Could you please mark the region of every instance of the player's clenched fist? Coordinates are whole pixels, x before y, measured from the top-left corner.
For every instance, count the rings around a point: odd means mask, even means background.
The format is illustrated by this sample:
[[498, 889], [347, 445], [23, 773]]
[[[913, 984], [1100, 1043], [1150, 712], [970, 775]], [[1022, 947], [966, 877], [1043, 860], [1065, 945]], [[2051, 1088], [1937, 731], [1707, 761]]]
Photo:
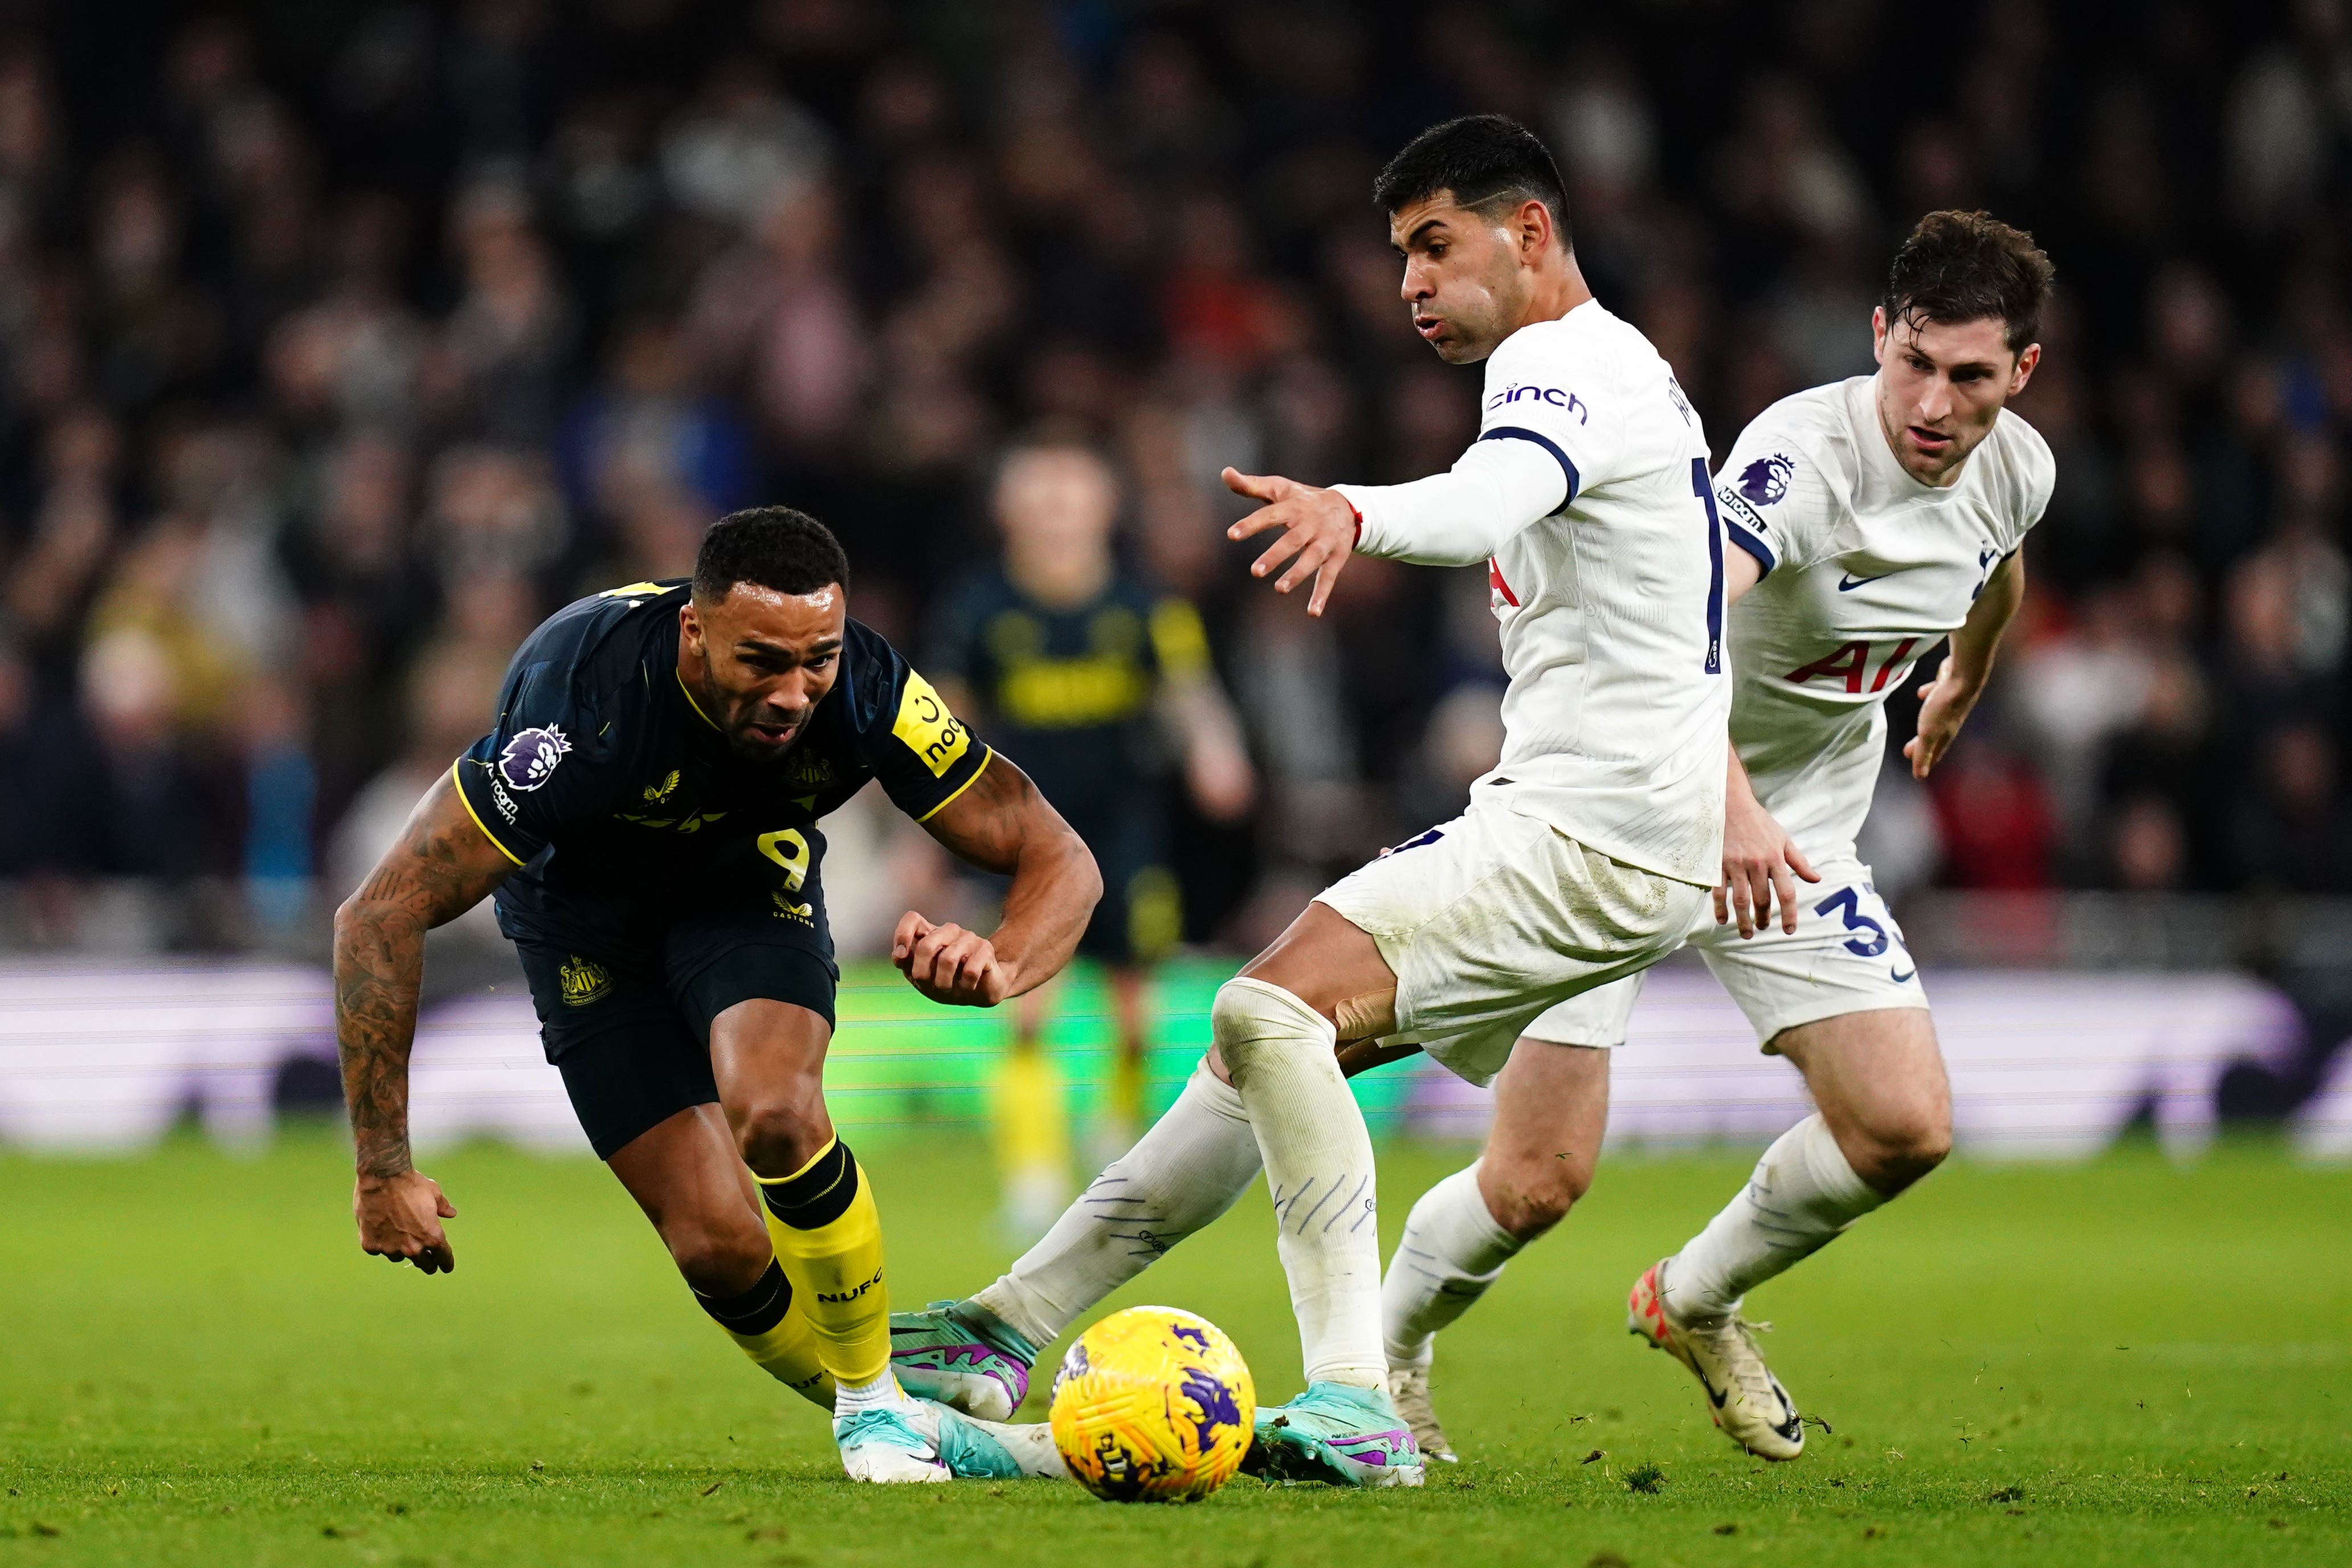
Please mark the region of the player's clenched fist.
[[915, 910], [904, 913], [894, 933], [893, 960], [915, 988], [932, 1000], [950, 1005], [994, 1006], [1011, 994], [1011, 978], [999, 963], [990, 940], [953, 923], [935, 924]]
[[454, 1272], [454, 1250], [439, 1221], [456, 1217], [457, 1211], [432, 1179], [412, 1169], [390, 1176], [361, 1175], [355, 1185], [353, 1207], [363, 1251], [394, 1262], [410, 1261], [425, 1273]]

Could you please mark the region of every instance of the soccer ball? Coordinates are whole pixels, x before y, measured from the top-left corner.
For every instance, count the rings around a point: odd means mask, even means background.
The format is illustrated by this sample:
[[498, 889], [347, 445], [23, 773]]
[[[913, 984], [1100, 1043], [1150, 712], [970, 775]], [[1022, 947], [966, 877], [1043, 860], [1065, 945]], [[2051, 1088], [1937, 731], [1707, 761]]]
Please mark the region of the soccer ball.
[[1189, 1501], [1206, 1497], [1234, 1475], [1252, 1440], [1255, 1411], [1254, 1382], [1240, 1352], [1224, 1333], [1202, 1318], [1177, 1309], [1149, 1306], [1125, 1310], [1098, 1321], [1073, 1345], [1055, 1377], [1050, 1410], [1051, 1433], [1072, 1477], [1098, 1497], [1116, 1501]]

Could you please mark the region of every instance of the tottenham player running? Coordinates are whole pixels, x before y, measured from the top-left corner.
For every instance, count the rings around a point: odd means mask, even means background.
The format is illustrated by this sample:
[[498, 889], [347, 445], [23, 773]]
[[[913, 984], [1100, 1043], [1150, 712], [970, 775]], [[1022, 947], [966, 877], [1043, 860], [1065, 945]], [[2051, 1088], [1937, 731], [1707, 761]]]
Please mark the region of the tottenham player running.
[[1309, 1384], [1303, 1396], [1260, 1411], [1255, 1459], [1273, 1473], [1367, 1484], [1419, 1484], [1422, 1458], [1391, 1402], [1381, 1330], [1373, 1151], [1334, 1053], [1350, 1041], [1422, 1048], [1472, 1082], [1488, 1081], [1537, 1014], [1568, 996], [1641, 969], [1680, 941], [1716, 881], [1721, 834], [1728, 689], [1721, 658], [1724, 555], [1699, 423], [1653, 346], [1591, 297], [1571, 251], [1557, 167], [1538, 140], [1507, 119], [1478, 115], [1425, 131], [1383, 170], [1374, 191], [1405, 263], [1402, 292], [1418, 332], [1449, 363], [1487, 362], [1481, 435], [1450, 472], [1401, 486], [1323, 489], [1226, 471], [1231, 488], [1269, 504], [1232, 530], [1235, 539], [1284, 531], [1251, 569], [1285, 594], [1312, 580], [1308, 613], [1319, 615], [1351, 552], [1453, 565], [1490, 563], [1507, 670], [1506, 751], [1461, 817], [1420, 835], [1333, 886], [1216, 996], [1208, 1065], [1135, 1150], [1102, 1175], [1043, 1242], [976, 1300], [907, 1322], [909, 1384], [974, 1402], [992, 1373], [1009, 1395], [1036, 1352], [1086, 1304], [1231, 1205], [1264, 1159]]
[[496, 891], [500, 927], [517, 946], [553, 1062], [595, 1151], [645, 1210], [700, 1305], [761, 1368], [832, 1412], [846, 1472], [863, 1481], [925, 1481], [959, 1474], [1062, 1473], [1039, 1427], [993, 1432], [901, 1394], [888, 1365], [887, 1293], [878, 1215], [866, 1177], [830, 1124], [821, 1088], [837, 977], [822, 894], [823, 817], [876, 777], [897, 805], [966, 860], [1010, 877], [1003, 921], [992, 939], [908, 911], [893, 937], [895, 960], [917, 990], [941, 1003], [990, 1006], [1045, 982], [1067, 961], [1100, 889], [1091, 855], [1019, 770], [977, 740], [883, 638], [846, 616], [847, 563], [831, 532], [801, 512], [767, 507], [722, 519], [704, 539], [691, 582], [640, 583], [575, 603], [540, 626], [514, 656], [495, 727], [436, 785], [334, 925], [338, 1037], [359, 1168], [353, 1205], [363, 1249], [435, 1274], [455, 1268], [443, 1222], [457, 1211], [409, 1159], [406, 1092], [425, 933]]
[[[2000, 637], [2024, 593], [2021, 542], [2050, 499], [2055, 470], [2047, 444], [2005, 405], [2025, 387], [2041, 353], [2035, 336], [2053, 274], [2029, 236], [1979, 214], [1937, 212], [1921, 222], [1898, 252], [1873, 325], [1878, 372], [1787, 397], [1758, 416], [1734, 446], [1716, 482], [1724, 520], [1741, 550], [1733, 582], [1764, 574], [1730, 618], [1735, 690], [1723, 889], [1689, 938], [1750, 1020], [1763, 1048], [1798, 1065], [1819, 1109], [1771, 1144], [1742, 1193], [1677, 1253], [1643, 1272], [1630, 1296], [1631, 1327], [1697, 1375], [1720, 1427], [1755, 1455], [1789, 1460], [1802, 1452], [1803, 1426], [1740, 1314], [1741, 1300], [1936, 1167], [1950, 1146], [1949, 1091], [1916, 967], [1854, 847], [1885, 749], [1885, 704], [1916, 660], [1951, 638], [1905, 752], [1920, 778], [1944, 755], [1985, 686]], [[1637, 975], [1568, 1000], [1531, 1025], [1497, 1084], [1495, 1123], [1482, 1161], [1434, 1185], [1412, 1213], [1383, 1289], [1392, 1391], [1427, 1452], [1452, 1457], [1428, 1397], [1433, 1338], [1492, 1285], [1508, 1258], [1562, 1216], [1589, 1184], [1607, 1112], [1608, 1048], [1621, 1044], [1641, 981]], [[1798, 898], [1792, 873], [1820, 885]]]

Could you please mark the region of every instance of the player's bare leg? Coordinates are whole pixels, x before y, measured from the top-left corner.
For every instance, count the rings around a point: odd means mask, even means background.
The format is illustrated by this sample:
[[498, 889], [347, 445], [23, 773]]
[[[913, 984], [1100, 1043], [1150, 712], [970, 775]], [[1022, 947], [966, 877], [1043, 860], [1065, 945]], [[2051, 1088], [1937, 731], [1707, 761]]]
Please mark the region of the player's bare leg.
[[1430, 1377], [1435, 1335], [1467, 1310], [1496, 1281], [1511, 1257], [1559, 1222], [1591, 1186], [1607, 1120], [1609, 1051], [1523, 1037], [1496, 1081], [1495, 1121], [1480, 1160], [1434, 1184], [1413, 1206], [1383, 1285], [1383, 1316], [1391, 1393], [1424, 1453], [1450, 1462], [1457, 1458], [1433, 1413]]
[[1852, 1014], [1792, 1027], [1775, 1037], [1775, 1047], [1802, 1072], [1817, 1106], [1853, 1172], [1883, 1198], [1894, 1197], [1939, 1165], [1949, 1152], [1952, 1136], [1950, 1087], [1929, 1012], [1924, 1008], [1895, 1008]]
[[751, 999], [730, 1007], [712, 1021], [709, 1041], [712, 1066], [727, 1122], [759, 1189], [766, 1226], [782, 1270], [811, 1324], [819, 1359], [835, 1382], [835, 1426], [845, 1468], [855, 1479], [945, 1480], [950, 1473], [936, 1447], [907, 1419], [906, 1399], [889, 1372], [887, 1292], [878, 1214], [865, 1173], [835, 1132], [822, 1094], [823, 1064], [831, 1032], [830, 1021], [810, 1009], [772, 999]]
[[818, 1359], [815, 1339], [782, 1270], [761, 1215], [757, 1190], [719, 1107], [705, 1105], [675, 1113], [617, 1150], [607, 1163], [652, 1223], [698, 1303], [758, 1366], [829, 1413], [835, 1403], [833, 1380]]
[[1340, 1037], [1376, 1037], [1392, 1027], [1396, 979], [1370, 935], [1318, 901], [1218, 994], [1213, 1011], [1212, 1066], [1239, 1094], [1265, 1167], [1278, 1227], [1277, 1243], [1300, 1330], [1308, 1390], [1287, 1405], [1261, 1408], [1254, 1465], [1271, 1473], [1364, 1484], [1420, 1484], [1421, 1458], [1388, 1394], [1381, 1336], [1375, 1173], [1369, 1132], [1334, 1054]]
[[1063, 1472], [1037, 1434], [1000, 1431], [904, 1394], [891, 1373], [887, 1287], [878, 1214], [866, 1173], [835, 1134], [822, 1096], [822, 1071], [832, 1026], [817, 1013], [780, 1000], [751, 999], [727, 1009], [712, 1022], [709, 1050], [726, 1123], [758, 1193], [765, 1227], [799, 1310], [806, 1315], [817, 1358], [835, 1384], [835, 1433], [847, 1474], [857, 1480], [942, 1481], [951, 1475], [1003, 1478]]
[[1637, 1281], [1628, 1306], [1633, 1330], [1683, 1360], [1706, 1388], [1719, 1425], [1751, 1451], [1771, 1458], [1794, 1458], [1802, 1449], [1802, 1428], [1794, 1403], [1768, 1368], [1739, 1307], [1746, 1292], [1827, 1245], [1849, 1226], [1937, 1165], [1950, 1148], [1949, 1088], [1927, 1011], [1900, 1007], [1855, 1013], [1792, 1027], [1775, 1037], [1774, 1046], [1803, 1071], [1820, 1109], [1768, 1148], [1746, 1188], [1678, 1253], [1654, 1266]]

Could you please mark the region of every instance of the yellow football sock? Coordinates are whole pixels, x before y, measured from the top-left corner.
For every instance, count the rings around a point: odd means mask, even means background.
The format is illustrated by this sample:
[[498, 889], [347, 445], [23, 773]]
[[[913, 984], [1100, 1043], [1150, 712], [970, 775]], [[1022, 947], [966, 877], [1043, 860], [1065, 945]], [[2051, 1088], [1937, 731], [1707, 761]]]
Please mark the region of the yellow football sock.
[[751, 1289], [735, 1297], [716, 1298], [695, 1291], [698, 1302], [754, 1363], [802, 1396], [829, 1412], [834, 1408], [834, 1381], [820, 1362], [814, 1335], [778, 1261], [772, 1259], [764, 1275]]
[[793, 1294], [794, 1313], [805, 1315], [818, 1362], [837, 1384], [867, 1385], [889, 1370], [890, 1340], [881, 1226], [868, 1181], [846, 1146], [835, 1139], [798, 1172], [782, 1178], [758, 1177], [768, 1228]]
[[993, 1085], [992, 1114], [1001, 1170], [1009, 1178], [1046, 1169], [1066, 1174], [1070, 1160], [1068, 1128], [1061, 1078], [1041, 1047], [1034, 1040], [1016, 1044], [1004, 1058]]
[[1108, 1117], [1122, 1134], [1132, 1138], [1144, 1125], [1146, 1085], [1146, 1058], [1139, 1042], [1122, 1041], [1114, 1061], [1108, 1100]]

